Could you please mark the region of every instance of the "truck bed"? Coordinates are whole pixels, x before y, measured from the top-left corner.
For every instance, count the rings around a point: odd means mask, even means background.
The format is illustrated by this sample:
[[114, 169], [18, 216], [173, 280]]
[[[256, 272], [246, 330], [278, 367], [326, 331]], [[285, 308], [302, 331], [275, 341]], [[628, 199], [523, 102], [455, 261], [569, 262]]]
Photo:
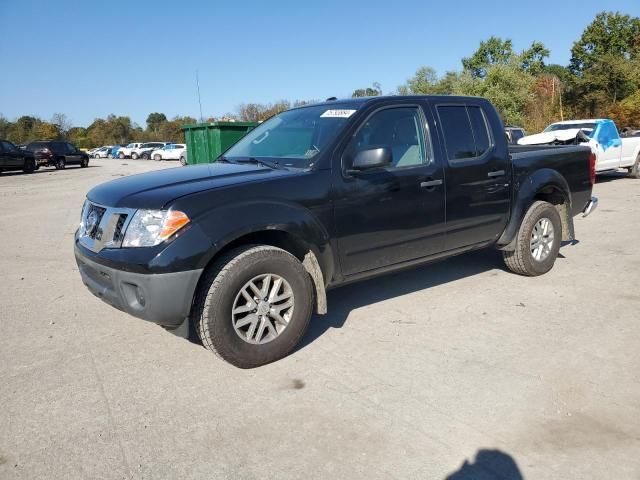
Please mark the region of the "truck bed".
[[581, 146], [529, 145], [525, 146], [509, 145], [509, 151], [513, 166], [513, 176], [515, 189], [519, 188], [520, 184], [534, 171], [538, 175], [544, 175], [546, 171], [555, 170], [562, 174], [568, 185], [569, 189], [572, 193], [571, 204], [572, 216], [578, 215], [590, 199], [592, 188], [590, 182], [589, 157], [592, 151], [589, 147]]

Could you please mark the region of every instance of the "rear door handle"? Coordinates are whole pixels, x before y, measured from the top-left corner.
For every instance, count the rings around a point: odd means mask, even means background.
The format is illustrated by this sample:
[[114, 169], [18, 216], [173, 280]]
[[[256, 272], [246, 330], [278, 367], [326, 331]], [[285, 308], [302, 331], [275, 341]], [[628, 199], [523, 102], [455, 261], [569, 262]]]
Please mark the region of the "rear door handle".
[[488, 177], [492, 178], [496, 177], [500, 177], [505, 175], [505, 170], [498, 170], [496, 171], [492, 171], [488, 173]]
[[440, 179], [436, 179], [438, 180], [434, 180], [424, 181], [420, 183], [420, 187], [423, 188], [430, 188], [444, 184], [442, 183], [444, 182]]

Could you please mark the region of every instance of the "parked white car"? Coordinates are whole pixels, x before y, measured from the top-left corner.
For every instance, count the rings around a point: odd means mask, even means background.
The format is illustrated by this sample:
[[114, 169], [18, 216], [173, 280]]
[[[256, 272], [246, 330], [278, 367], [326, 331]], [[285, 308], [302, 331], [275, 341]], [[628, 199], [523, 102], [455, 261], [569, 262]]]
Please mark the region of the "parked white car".
[[551, 124], [541, 133], [524, 137], [517, 141], [519, 145], [564, 144], [576, 141], [590, 146], [596, 157], [596, 171], [600, 172], [616, 170], [625, 167], [633, 177], [640, 178], [640, 137], [620, 137], [615, 123], [609, 119], [588, 119], [586, 120], [575, 120], [559, 122]]
[[93, 151], [90, 155], [94, 158], [107, 158], [112, 147], [113, 146], [104, 146], [93, 150], [95, 151]]
[[182, 154], [186, 148], [186, 144], [172, 144], [165, 145], [163, 148], [154, 150], [151, 154], [151, 158], [158, 161], [161, 160], [179, 160]]
[[118, 151], [118, 158], [123, 159], [129, 157], [134, 158], [131, 153], [136, 149], [137, 149], [141, 147], [142, 143], [131, 143], [123, 147], [121, 147]]
[[142, 144], [131, 152], [131, 158], [134, 159], [142, 158], [143, 159], [150, 159], [152, 151], [163, 147], [169, 143], [167, 142], [149, 142]]

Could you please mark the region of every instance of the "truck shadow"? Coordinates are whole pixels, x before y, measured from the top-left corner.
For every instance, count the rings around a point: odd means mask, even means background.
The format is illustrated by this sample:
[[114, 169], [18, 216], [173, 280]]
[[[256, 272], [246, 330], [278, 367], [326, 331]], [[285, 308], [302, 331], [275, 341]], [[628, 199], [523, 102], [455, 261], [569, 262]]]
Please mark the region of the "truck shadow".
[[492, 450], [482, 449], [477, 452], [474, 463], [469, 463], [466, 459], [458, 470], [447, 476], [445, 480], [522, 480], [524, 479], [514, 459], [509, 455], [499, 450]]
[[331, 328], [342, 328], [352, 310], [400, 296], [457, 280], [491, 270], [498, 269], [505, 270], [501, 252], [490, 248], [454, 257], [450, 259], [352, 284], [328, 291], [328, 313], [324, 315], [316, 315], [312, 318], [307, 332], [295, 350], [300, 350], [309, 345]]
[[629, 177], [627, 171], [617, 171], [615, 172], [610, 172], [598, 174], [596, 178], [596, 185], [598, 184], [605, 183], [626, 178], [630, 180], [634, 180], [633, 178]]
[[[64, 174], [64, 172], [72, 171], [78, 169], [80, 171], [81, 167], [75, 165], [71, 165], [63, 170], [56, 170], [55, 168], [43, 167], [29, 174], [26, 173], [20, 170], [3, 172], [0, 174], [0, 178], [5, 177], [21, 176], [40, 175], [48, 173], [51, 174], [55, 173], [58, 174]], [[90, 165], [81, 170], [93, 168], [103, 168], [98, 165]]]

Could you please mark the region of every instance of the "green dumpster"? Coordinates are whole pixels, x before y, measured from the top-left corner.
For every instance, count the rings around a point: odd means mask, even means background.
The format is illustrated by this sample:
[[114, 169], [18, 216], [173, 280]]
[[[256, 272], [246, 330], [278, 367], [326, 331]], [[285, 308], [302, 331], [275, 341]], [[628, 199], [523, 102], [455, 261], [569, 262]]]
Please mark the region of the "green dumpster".
[[214, 160], [222, 153], [235, 143], [258, 124], [253, 122], [213, 122], [209, 123], [188, 124], [181, 127], [184, 132], [188, 155], [187, 160], [188, 164], [192, 164], [209, 163]]

